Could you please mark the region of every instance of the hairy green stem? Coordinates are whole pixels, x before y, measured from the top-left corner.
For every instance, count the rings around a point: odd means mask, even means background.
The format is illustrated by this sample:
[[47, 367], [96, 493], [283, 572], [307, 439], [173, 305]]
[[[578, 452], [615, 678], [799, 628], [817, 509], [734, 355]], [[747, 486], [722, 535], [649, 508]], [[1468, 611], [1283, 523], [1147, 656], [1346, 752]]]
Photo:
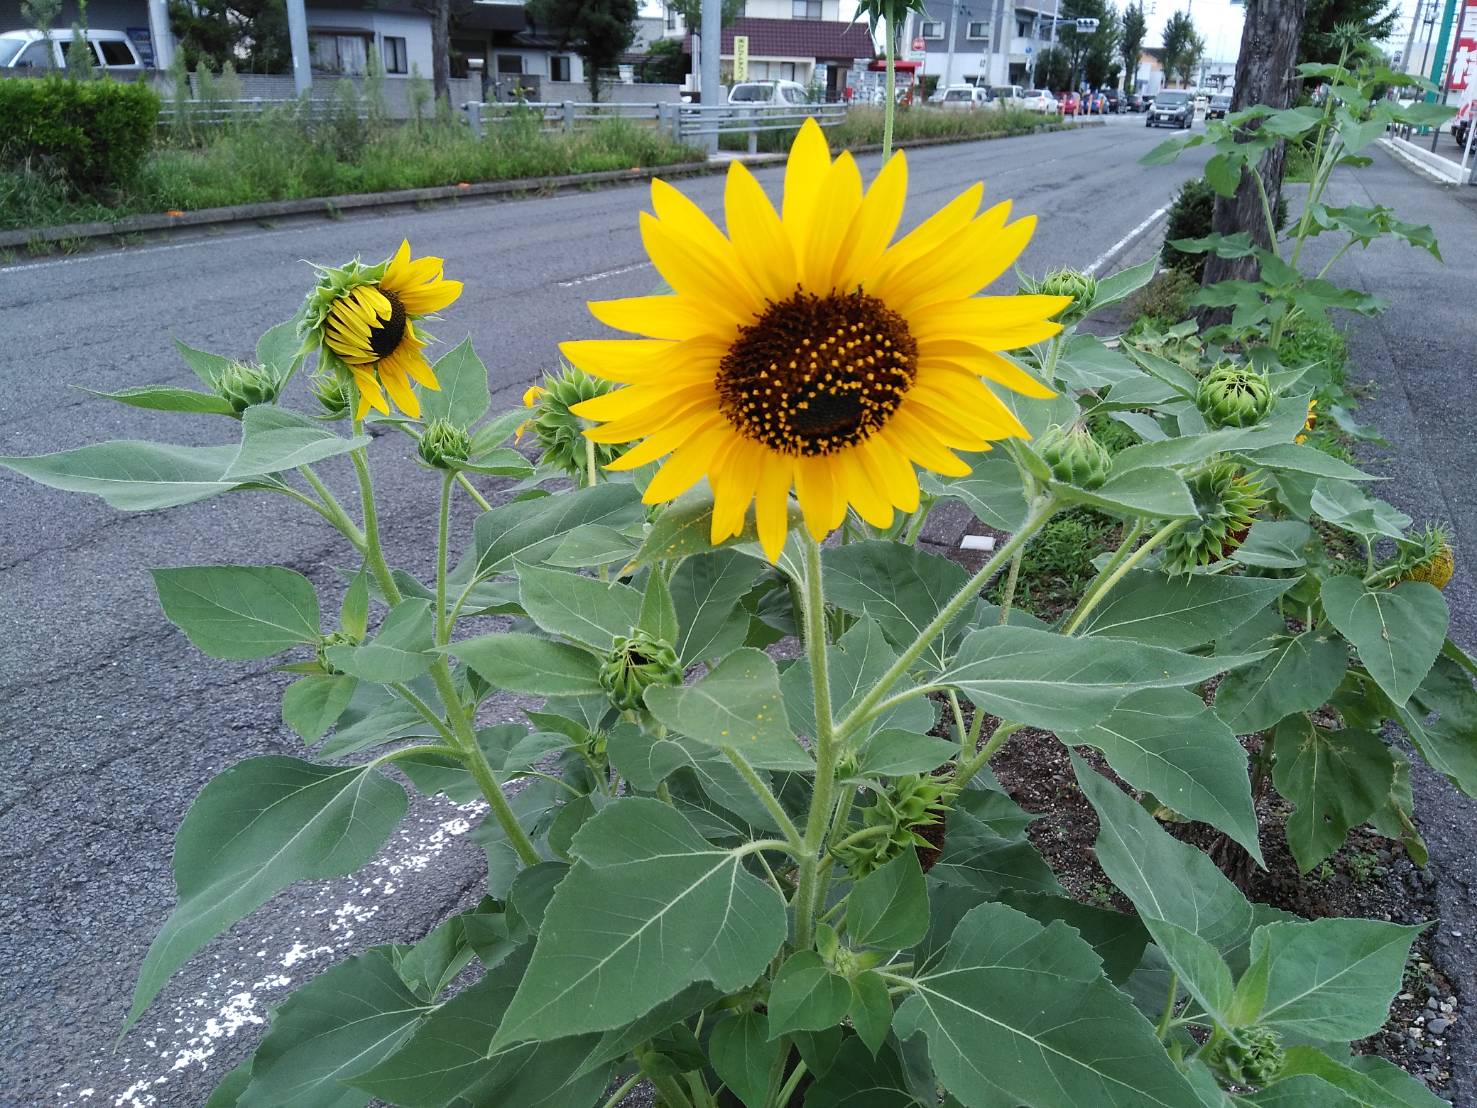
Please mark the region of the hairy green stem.
[[491, 510], [492, 505], [475, 487], [463, 472], [457, 472], [456, 477], [457, 481], [479, 507], [484, 511]]
[[971, 603], [1003, 564], [1007, 562], [1056, 511], [1058, 504], [1053, 496], [1039, 501], [1021, 527], [986, 563], [939, 612], [848, 715], [835, 728], [836, 739], [842, 741], [873, 716], [878, 705], [897, 682], [901, 680], [930, 643], [949, 626], [964, 608]]
[[1010, 561], [1001, 602], [998, 623], [1003, 626], [1008, 623], [1010, 613], [1012, 608], [1025, 548], [1021, 546], [1015, 552]]
[[1067, 635], [1072, 634], [1110, 591], [1130, 570], [1181, 526], [1186, 521], [1174, 520], [1166, 524], [1157, 531], [1142, 545], [1125, 559], [1110, 573], [1105, 576], [1102, 586], [1080, 604], [1063, 631]]
[[797, 1064], [782, 1088], [776, 1102], [777, 1108], [786, 1108], [798, 1085], [808, 1068], [803, 1058]]
[[798, 850], [803, 848], [803, 840], [796, 826], [775, 795], [741, 754], [734, 747], [725, 745], [721, 750], [749, 786], [751, 790], [770, 814], [792, 847]]
[[587, 475], [587, 486], [592, 487], [598, 483], [598, 470], [596, 458], [596, 445], [593, 439], [586, 437], [585, 442], [586, 467]]
[[884, 109], [884, 123], [882, 141], [882, 160], [885, 165], [892, 153], [895, 115], [896, 111], [895, 61], [897, 29], [890, 17], [886, 20], [885, 47], [886, 83], [886, 99]]
[[446, 741], [454, 745], [458, 744], [457, 737], [440, 716], [417, 694], [407, 685], [400, 683], [393, 683], [388, 686], [398, 695], [412, 705], [423, 718], [434, 727]]
[[1176, 1005], [1178, 994], [1178, 976], [1177, 971], [1171, 970], [1168, 995], [1165, 1007], [1156, 1029], [1157, 1037], [1162, 1041], [1168, 1032]]
[[795, 943], [798, 950], [808, 950], [812, 942], [818, 887], [818, 867], [832, 813], [832, 804], [836, 781], [837, 742], [829, 688], [827, 642], [825, 632], [825, 610], [820, 547], [813, 538], [806, 536], [805, 585], [803, 592], [803, 620], [805, 644], [811, 674], [816, 723], [815, 750], [817, 762], [815, 780], [799, 864], [799, 879], [794, 904]]
[[1010, 737], [1023, 728], [1025, 724], [1001, 722], [985, 745], [972, 757], [966, 762], [961, 763], [951, 785], [951, 790], [956, 796], [978, 772], [987, 765], [990, 759], [1003, 747]]
[[643, 1078], [643, 1074], [638, 1071], [618, 1087], [607, 1100], [603, 1102], [601, 1108], [616, 1108]]
[[958, 741], [962, 748], [966, 740], [966, 728], [959, 699], [955, 690], [949, 688], [947, 695], [953, 719]]
[[1143, 530], [1143, 522], [1136, 519], [1125, 533], [1118, 546], [1099, 572], [1089, 584], [1083, 595], [1078, 602], [1078, 608], [1088, 602], [1100, 589], [1105, 579], [1115, 571], [1125, 557], [1129, 555]]
[[660, 1095], [665, 1108], [693, 1108], [692, 1103], [675, 1076], [659, 1076], [647, 1074], [648, 1079]]
[[444, 474], [441, 486], [438, 521], [435, 614], [435, 644], [441, 647], [448, 642], [451, 628], [446, 606], [448, 547], [448, 538], [452, 488], [455, 477], [454, 472], [448, 471]]
[[432, 744], [423, 744], [400, 748], [379, 756], [368, 763], [369, 768], [373, 768], [405, 758], [414, 756], [433, 755], [441, 755], [453, 757], [459, 756], [460, 751], [457, 747]]
[[903, 542], [909, 546], [916, 546], [922, 530], [931, 511], [934, 501], [933, 497], [925, 493], [921, 497], [919, 508], [914, 513], [903, 537]]
[[[362, 448], [351, 452], [351, 458], [357, 474], [364, 524], [366, 562], [375, 578], [388, 605], [392, 607], [400, 603], [403, 597], [385, 560], [381, 544], [373, 486], [367, 459], [367, 450]], [[355, 420], [354, 431], [357, 435], [362, 430], [362, 422]]]

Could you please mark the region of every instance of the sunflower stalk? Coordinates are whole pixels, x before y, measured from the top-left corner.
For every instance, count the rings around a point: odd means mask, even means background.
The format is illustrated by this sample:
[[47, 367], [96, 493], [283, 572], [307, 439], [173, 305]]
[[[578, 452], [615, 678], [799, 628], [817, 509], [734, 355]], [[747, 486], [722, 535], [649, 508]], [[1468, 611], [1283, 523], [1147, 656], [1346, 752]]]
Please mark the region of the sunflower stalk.
[[831, 819], [836, 780], [838, 738], [830, 698], [827, 637], [825, 631], [825, 606], [819, 544], [808, 534], [805, 538], [805, 573], [802, 616], [806, 652], [811, 674], [816, 723], [815, 747], [816, 761], [815, 781], [799, 863], [799, 881], [794, 901], [795, 915], [795, 945], [798, 950], [809, 950], [812, 944], [817, 903], [819, 862], [825, 847], [826, 833]]
[[1073, 634], [1120, 580], [1124, 576], [1183, 525], [1184, 520], [1173, 520], [1164, 525], [1139, 547], [1126, 557], [1110, 572], [1106, 571], [1095, 580], [1093, 589], [1083, 599], [1064, 628], [1063, 633], [1069, 635]]

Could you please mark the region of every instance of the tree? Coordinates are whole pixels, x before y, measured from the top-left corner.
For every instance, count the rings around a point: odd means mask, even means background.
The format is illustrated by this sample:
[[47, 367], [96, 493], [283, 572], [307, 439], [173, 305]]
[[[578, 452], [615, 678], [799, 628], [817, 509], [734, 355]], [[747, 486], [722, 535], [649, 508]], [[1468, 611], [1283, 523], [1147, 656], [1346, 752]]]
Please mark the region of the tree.
[[[1241, 45], [1235, 75], [1235, 87], [1231, 108], [1234, 113], [1259, 104], [1280, 110], [1292, 106], [1299, 84], [1295, 65], [1306, 0], [1247, 0]], [[1253, 242], [1263, 248], [1272, 246], [1267, 229], [1262, 197], [1255, 177], [1244, 169], [1233, 197], [1216, 196], [1212, 225], [1213, 231], [1226, 235], [1249, 231]], [[1278, 211], [1285, 160], [1286, 142], [1278, 142], [1263, 155], [1257, 168], [1270, 210]], [[1227, 279], [1255, 279], [1258, 263], [1255, 257], [1230, 259], [1212, 255], [1207, 258], [1202, 283], [1208, 285]], [[1201, 312], [1201, 326], [1211, 326], [1229, 319], [1228, 309]], [[1248, 131], [1260, 125], [1254, 121]]]
[[676, 39], [662, 38], [651, 43], [641, 67], [642, 80], [647, 83], [681, 84], [687, 69], [680, 41]]
[[1088, 85], [1094, 88], [1102, 88], [1111, 82], [1110, 77], [1121, 36], [1121, 22], [1115, 9], [1109, 6], [1103, 16], [1099, 17], [1099, 28], [1088, 37], [1082, 60], [1083, 71]]
[[1125, 90], [1129, 92], [1134, 91], [1140, 60], [1147, 31], [1146, 19], [1141, 3], [1128, 6], [1122, 16], [1122, 27], [1119, 42], [1119, 54], [1122, 60], [1126, 77]]
[[1205, 50], [1205, 40], [1197, 33], [1193, 37], [1179, 57], [1177, 66], [1180, 77], [1182, 87], [1189, 88], [1196, 84], [1196, 74]]
[[1199, 39], [1193, 21], [1188, 13], [1183, 11], [1176, 11], [1166, 24], [1163, 34], [1163, 67], [1167, 78], [1172, 78], [1176, 72], [1182, 72], [1184, 59], [1189, 55], [1199, 59], [1196, 44]]
[[176, 52], [182, 55], [187, 68], [193, 70], [203, 63], [218, 72], [228, 60], [239, 70], [254, 73], [278, 73], [290, 71], [291, 59], [285, 4], [280, 0], [171, 0], [169, 7], [170, 24], [177, 41]]
[[[679, 14], [690, 31], [700, 32], [702, 0], [669, 0], [669, 6]], [[721, 7], [720, 22], [723, 27], [731, 26], [744, 12], [745, 0], [723, 0]]]
[[1362, 38], [1373, 41], [1386, 41], [1393, 32], [1399, 17], [1399, 5], [1387, 6], [1389, 0], [1307, 0], [1305, 17], [1299, 43], [1298, 62], [1337, 62], [1341, 49], [1334, 39], [1334, 31], [1344, 25], [1358, 27]]
[[1034, 74], [1034, 81], [1037, 87], [1058, 91], [1067, 90], [1071, 81], [1071, 59], [1066, 49], [1060, 46], [1051, 46], [1045, 48], [1038, 54]]
[[[1088, 70], [1088, 79], [1093, 85], [1100, 84], [1115, 52], [1121, 28], [1116, 10], [1108, 0], [1064, 0], [1061, 6], [1061, 19], [1066, 21], [1058, 25], [1057, 38], [1069, 55], [1070, 75], [1066, 86], [1075, 87], [1084, 70]], [[1098, 20], [1097, 30], [1091, 32], [1079, 32], [1074, 24], [1076, 19], [1089, 18]], [[1099, 74], [1099, 80], [1092, 80], [1092, 73]]]
[[634, 39], [638, 0], [529, 0], [527, 10], [531, 20], [554, 29], [562, 48], [572, 46], [583, 60], [592, 102], [599, 100], [599, 72], [612, 67]]

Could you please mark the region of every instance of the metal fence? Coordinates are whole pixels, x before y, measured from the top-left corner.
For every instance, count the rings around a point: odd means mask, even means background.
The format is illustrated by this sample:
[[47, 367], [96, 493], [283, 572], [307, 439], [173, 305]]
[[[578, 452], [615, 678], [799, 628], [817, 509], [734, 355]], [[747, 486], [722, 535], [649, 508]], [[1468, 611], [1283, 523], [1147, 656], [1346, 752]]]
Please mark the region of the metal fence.
[[793, 130], [809, 119], [814, 119], [823, 127], [835, 126], [846, 119], [845, 104], [731, 104], [710, 107], [696, 104], [647, 102], [627, 103], [594, 103], [567, 101], [556, 103], [501, 103], [469, 102], [463, 106], [470, 125], [479, 138], [498, 126], [511, 122], [536, 118], [541, 130], [571, 132], [616, 118], [658, 127], [679, 141], [714, 140], [721, 134], [747, 134], [750, 152], [756, 152], [759, 132]]
[[[192, 126], [214, 126], [258, 117], [272, 110], [289, 109], [305, 120], [312, 121], [350, 110], [349, 106], [335, 99], [325, 98], [304, 99], [292, 98], [249, 98], [245, 99], [215, 99], [178, 101], [166, 100], [161, 106], [157, 123], [160, 128], [170, 128], [185, 122]], [[361, 101], [351, 107], [360, 119], [368, 118], [368, 105]]]

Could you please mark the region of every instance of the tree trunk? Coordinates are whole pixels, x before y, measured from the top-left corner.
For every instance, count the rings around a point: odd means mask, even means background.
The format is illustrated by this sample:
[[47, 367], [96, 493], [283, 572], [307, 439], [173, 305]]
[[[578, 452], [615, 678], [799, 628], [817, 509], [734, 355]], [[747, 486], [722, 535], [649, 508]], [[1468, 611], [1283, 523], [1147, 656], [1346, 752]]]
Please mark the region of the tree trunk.
[[449, 105], [450, 17], [451, 0], [433, 0], [431, 11], [432, 17], [433, 91], [438, 104], [444, 99]]
[[[1247, 0], [1243, 35], [1236, 69], [1232, 111], [1239, 111], [1259, 103], [1281, 110], [1291, 106], [1298, 84], [1295, 67], [1307, 0]], [[1256, 184], [1249, 171], [1244, 171], [1234, 197], [1216, 196], [1212, 227], [1215, 232], [1228, 235], [1248, 230], [1255, 244], [1272, 247]], [[1256, 279], [1258, 264], [1255, 258], [1228, 259], [1208, 256], [1201, 285], [1207, 286], [1225, 279]], [[1276, 212], [1284, 168], [1286, 143], [1281, 141], [1265, 153], [1258, 168], [1272, 209]], [[1205, 309], [1198, 318], [1202, 329], [1229, 321], [1230, 309]]]

